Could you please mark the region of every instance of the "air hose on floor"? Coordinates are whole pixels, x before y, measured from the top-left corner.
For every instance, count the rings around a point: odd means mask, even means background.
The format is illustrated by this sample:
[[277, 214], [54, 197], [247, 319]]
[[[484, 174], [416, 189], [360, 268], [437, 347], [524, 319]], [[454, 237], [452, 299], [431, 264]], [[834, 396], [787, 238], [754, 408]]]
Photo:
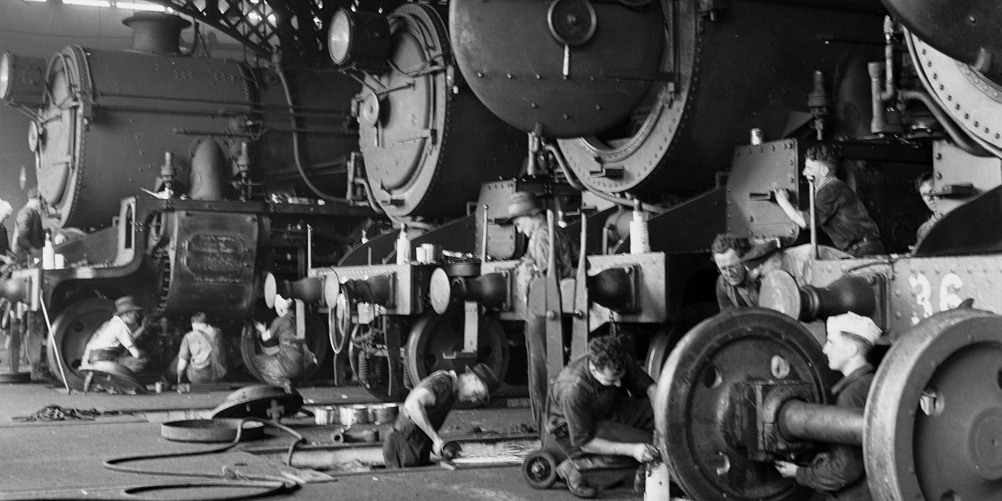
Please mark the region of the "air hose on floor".
[[[299, 487], [297, 483], [284, 477], [271, 475], [257, 475], [255, 476], [242, 476], [237, 480], [224, 479], [200, 482], [148, 484], [124, 489], [123, 493], [130, 499], [153, 499], [136, 497], [140, 493], [163, 490], [218, 488], [242, 489], [256, 489], [257, 492], [211, 498], [199, 496], [190, 501], [223, 501], [261, 498], [291, 492]], [[152, 475], [215, 478], [219, 475], [200, 472], [177, 472], [145, 469], [124, 466], [125, 463], [159, 459], [164, 459], [213, 454], [228, 451], [240, 443], [244, 423], [252, 421], [277, 428], [295, 437], [295, 441], [290, 444], [286, 464], [291, 466], [293, 453], [297, 445], [304, 441], [304, 437], [292, 429], [276, 422], [253, 418], [243, 418], [232, 442], [226, 445], [210, 449], [160, 454], [126, 456], [109, 459], [103, 462], [104, 467], [113, 471]], [[171, 501], [187, 501], [187, 498], [170, 497]]]

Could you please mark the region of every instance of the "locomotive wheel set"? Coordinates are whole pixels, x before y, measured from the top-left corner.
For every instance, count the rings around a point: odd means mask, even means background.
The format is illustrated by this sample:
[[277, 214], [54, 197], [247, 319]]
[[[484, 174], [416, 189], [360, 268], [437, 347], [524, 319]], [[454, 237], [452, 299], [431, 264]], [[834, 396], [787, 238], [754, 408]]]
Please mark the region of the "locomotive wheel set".
[[[335, 363], [383, 400], [401, 400], [411, 385], [433, 371], [486, 363], [510, 382], [522, 384], [521, 350], [531, 322], [545, 322], [545, 356], [524, 359], [550, 378], [600, 332], [626, 332], [659, 382], [656, 403], [658, 445], [676, 482], [694, 499], [802, 499], [805, 493], [775, 471], [772, 461], [811, 454], [815, 442], [862, 446], [872, 493], [879, 499], [989, 499], [1002, 489], [999, 316], [959, 306], [970, 297], [980, 309], [1002, 307], [991, 291], [999, 252], [996, 225], [1002, 167], [996, 120], [1001, 79], [992, 65], [996, 42], [981, 26], [995, 22], [983, 1], [967, 0], [929, 26], [933, 2], [751, 1], [452, 1], [401, 3], [386, 12], [341, 9], [330, 19], [327, 46], [338, 71], [299, 72], [148, 54], [114, 54], [69, 47], [49, 62], [45, 96], [32, 135], [40, 187], [60, 226], [100, 227], [117, 214], [116, 224], [60, 248], [74, 268], [22, 270], [6, 283], [4, 295], [55, 316], [46, 359], [74, 379], [85, 340], [111, 311], [106, 298], [135, 294], [157, 317], [173, 318], [209, 303], [237, 330], [253, 313], [267, 271], [279, 279], [264, 289], [296, 298], [315, 352], [331, 344]], [[830, 262], [785, 250], [777, 255], [788, 275], [769, 275], [761, 292], [764, 308], [713, 315], [715, 268], [706, 253], [715, 233], [794, 242], [800, 231], [767, 195], [778, 187], [790, 190], [806, 211], [811, 187], [799, 179], [806, 147], [818, 141], [841, 145], [849, 179], [878, 221], [889, 249], [904, 251], [913, 229], [900, 207], [913, 178], [931, 168], [944, 216], [912, 254]], [[831, 380], [818, 341], [825, 333], [816, 321], [847, 310], [870, 316], [884, 331], [888, 345], [863, 414], [828, 406]], [[551, 223], [581, 242], [577, 273], [569, 279], [527, 277], [517, 264], [526, 242], [508, 221], [507, 200], [516, 191], [532, 191], [546, 202]], [[167, 85], [163, 96], [147, 96], [119, 77], [135, 66]], [[553, 459], [539, 453], [527, 463], [527, 478], [543, 487], [555, 477]], [[374, 218], [400, 227], [353, 245]], [[284, 193], [311, 194], [331, 203], [270, 203]], [[134, 197], [138, 189], [188, 194], [187, 199]], [[752, 128], [781, 140], [741, 146]], [[970, 20], [969, 44], [943, 34], [962, 26]], [[205, 91], [204, 100], [187, 97], [188, 82]], [[351, 116], [349, 133], [331, 123]], [[315, 182], [345, 198], [317, 193]], [[171, 153], [163, 167], [150, 162]]]

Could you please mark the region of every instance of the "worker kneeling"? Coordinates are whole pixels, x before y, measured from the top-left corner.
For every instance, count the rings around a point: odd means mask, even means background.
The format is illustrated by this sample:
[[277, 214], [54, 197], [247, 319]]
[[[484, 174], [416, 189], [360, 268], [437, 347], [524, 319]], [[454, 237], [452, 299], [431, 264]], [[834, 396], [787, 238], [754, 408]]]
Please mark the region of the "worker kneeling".
[[610, 335], [592, 339], [589, 344], [589, 352], [566, 366], [551, 385], [548, 398], [546, 431], [543, 436], [543, 449], [558, 450], [567, 457], [557, 468], [559, 476], [564, 479], [572, 493], [579, 497], [595, 497], [597, 488], [605, 488], [633, 477], [635, 491], [643, 488], [644, 463], [654, 460], [659, 453], [652, 443], [654, 424], [653, 398], [656, 388], [654, 380], [642, 370], [625, 348], [619, 336]]
[[426, 377], [410, 391], [403, 406], [383, 444], [383, 454], [386, 468], [398, 468], [430, 465], [430, 453], [442, 456], [442, 447], [445, 443], [438, 432], [455, 403], [459, 402], [488, 404], [491, 395], [501, 384], [495, 372], [484, 364], [478, 364], [461, 375], [451, 371], [440, 370]]

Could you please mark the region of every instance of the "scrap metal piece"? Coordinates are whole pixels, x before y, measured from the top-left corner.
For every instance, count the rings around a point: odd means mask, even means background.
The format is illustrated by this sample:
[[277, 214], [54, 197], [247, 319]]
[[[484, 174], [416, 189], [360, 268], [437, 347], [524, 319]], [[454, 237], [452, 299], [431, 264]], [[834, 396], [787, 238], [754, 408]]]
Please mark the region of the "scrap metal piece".
[[202, 419], [170, 421], [161, 424], [161, 436], [166, 439], [174, 441], [191, 442], [230, 442], [234, 441], [242, 425], [243, 429], [240, 435], [241, 440], [251, 440], [260, 438], [264, 436], [264, 424], [256, 421], [244, 421], [240, 419], [223, 418], [221, 419]]
[[264, 385], [251, 385], [230, 393], [223, 402], [212, 411], [211, 415], [212, 419], [223, 418], [257, 417], [277, 421], [284, 417], [293, 415], [302, 408], [303, 400], [302, 396], [295, 390], [288, 392], [280, 386]]

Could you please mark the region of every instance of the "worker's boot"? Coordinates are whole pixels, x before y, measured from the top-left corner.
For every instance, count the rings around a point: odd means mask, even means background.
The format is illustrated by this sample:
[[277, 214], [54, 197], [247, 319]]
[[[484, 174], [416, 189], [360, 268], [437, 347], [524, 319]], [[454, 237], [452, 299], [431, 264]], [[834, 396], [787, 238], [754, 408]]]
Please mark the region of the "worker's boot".
[[565, 459], [557, 468], [557, 472], [560, 478], [564, 479], [570, 491], [576, 496], [580, 498], [594, 498], [597, 494], [597, 490], [589, 485], [574, 465], [570, 459]]

